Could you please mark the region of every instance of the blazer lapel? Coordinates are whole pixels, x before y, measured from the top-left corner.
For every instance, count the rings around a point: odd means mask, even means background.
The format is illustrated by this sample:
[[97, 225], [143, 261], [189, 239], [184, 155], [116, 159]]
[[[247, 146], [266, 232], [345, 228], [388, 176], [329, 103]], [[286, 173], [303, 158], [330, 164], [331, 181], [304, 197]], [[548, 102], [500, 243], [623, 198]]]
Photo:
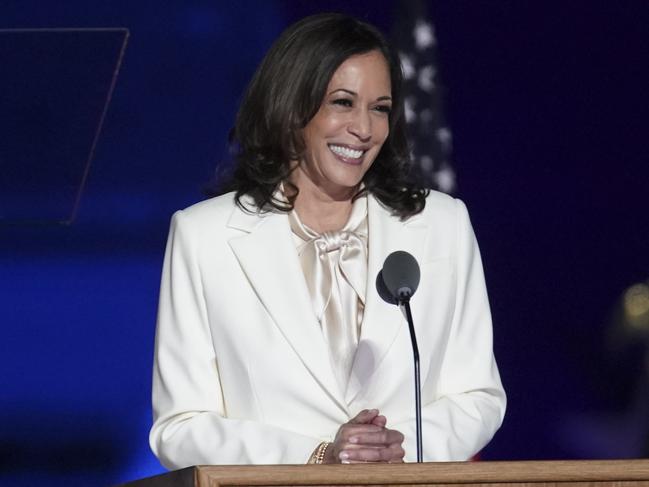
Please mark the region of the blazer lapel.
[[[369, 248], [366, 304], [359, 343], [345, 397], [346, 404], [350, 404], [368, 383], [384, 358], [402, 326], [408, 326], [398, 306], [384, 302], [376, 290], [376, 277], [381, 270], [385, 259], [392, 251], [401, 250], [409, 252], [420, 262], [423, 254], [427, 226], [420, 214], [413, 216], [405, 222], [400, 221], [398, 217], [391, 216], [389, 210], [383, 207], [371, 194], [368, 198], [369, 235], [368, 244]], [[408, 360], [408, 350], [404, 350], [404, 361]]]
[[236, 256], [245, 275], [262, 303], [285, 338], [315, 379], [345, 413], [347, 412], [341, 392], [330, 364], [329, 352], [318, 323], [311, 307], [311, 302], [292, 237], [287, 215], [282, 213], [248, 213], [236, 207], [227, 226], [245, 231], [244, 235], [230, 239], [229, 244]]

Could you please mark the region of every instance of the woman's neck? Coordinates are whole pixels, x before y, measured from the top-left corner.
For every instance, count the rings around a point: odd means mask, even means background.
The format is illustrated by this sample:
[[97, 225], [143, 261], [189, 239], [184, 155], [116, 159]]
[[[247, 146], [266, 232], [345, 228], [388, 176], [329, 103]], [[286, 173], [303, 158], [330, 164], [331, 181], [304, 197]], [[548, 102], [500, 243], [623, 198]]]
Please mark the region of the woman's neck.
[[350, 216], [352, 207], [352, 199], [358, 188], [347, 188], [333, 196], [322, 188], [313, 184], [306, 178], [300, 178], [300, 181], [293, 181], [299, 187], [299, 193], [294, 203], [294, 207], [300, 219], [306, 226], [319, 233], [330, 231], [337, 231], [343, 228]]
[[301, 191], [295, 202], [295, 209], [301, 221], [307, 226], [319, 234], [330, 231], [337, 231], [343, 228], [349, 218], [352, 207], [351, 199], [340, 201], [333, 200], [325, 201], [317, 201], [302, 197]]

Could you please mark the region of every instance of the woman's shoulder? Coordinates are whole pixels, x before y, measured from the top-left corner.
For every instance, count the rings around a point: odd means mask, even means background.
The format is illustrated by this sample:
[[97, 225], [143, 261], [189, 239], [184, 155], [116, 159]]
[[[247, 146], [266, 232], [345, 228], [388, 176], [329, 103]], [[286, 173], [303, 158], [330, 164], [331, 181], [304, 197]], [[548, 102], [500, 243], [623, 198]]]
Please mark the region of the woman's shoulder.
[[455, 207], [457, 199], [449, 194], [434, 190], [430, 190], [430, 191], [426, 199], [426, 208], [432, 208], [444, 210], [449, 210]]
[[426, 204], [422, 212], [423, 216], [428, 218], [450, 220], [454, 220], [466, 213], [466, 207], [462, 200], [440, 191], [431, 190], [426, 199]]
[[172, 217], [172, 226], [181, 227], [186, 232], [201, 232], [207, 229], [212, 229], [221, 228], [226, 225], [236, 205], [234, 197], [234, 192], [231, 192], [195, 203], [188, 207], [175, 212]]
[[[458, 215], [458, 210], [461, 212], [466, 211], [464, 203], [459, 199], [445, 193], [430, 189], [426, 197], [424, 207], [418, 212], [401, 220], [405, 223], [418, 221], [422, 219], [455, 219]], [[401, 219], [396, 211], [382, 202], [374, 195], [370, 194], [373, 206], [377, 206], [392, 217]]]

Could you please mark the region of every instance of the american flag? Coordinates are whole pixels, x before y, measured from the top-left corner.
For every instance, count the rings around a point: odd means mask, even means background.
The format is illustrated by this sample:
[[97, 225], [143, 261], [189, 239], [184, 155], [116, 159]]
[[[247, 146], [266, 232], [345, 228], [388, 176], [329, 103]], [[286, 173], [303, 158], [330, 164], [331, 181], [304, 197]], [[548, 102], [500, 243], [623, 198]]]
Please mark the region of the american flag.
[[443, 117], [442, 95], [443, 91], [439, 79], [436, 63], [436, 40], [434, 27], [429, 17], [425, 3], [417, 0], [406, 0], [399, 3], [399, 15], [394, 27], [394, 44], [400, 56], [404, 77], [405, 111], [411, 146], [412, 157], [415, 163], [413, 175], [427, 187], [450, 193], [454, 192], [456, 185], [455, 173], [450, 160], [452, 144], [452, 135]]

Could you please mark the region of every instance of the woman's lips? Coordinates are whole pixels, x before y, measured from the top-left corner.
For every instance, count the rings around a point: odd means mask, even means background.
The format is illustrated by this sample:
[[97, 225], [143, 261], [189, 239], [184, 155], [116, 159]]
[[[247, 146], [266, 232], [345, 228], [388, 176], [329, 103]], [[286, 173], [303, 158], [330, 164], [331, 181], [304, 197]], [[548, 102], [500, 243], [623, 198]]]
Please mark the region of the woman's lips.
[[354, 149], [346, 146], [335, 144], [329, 144], [328, 146], [330, 150], [338, 159], [347, 164], [357, 165], [362, 163], [363, 157], [366, 151], [361, 149]]

